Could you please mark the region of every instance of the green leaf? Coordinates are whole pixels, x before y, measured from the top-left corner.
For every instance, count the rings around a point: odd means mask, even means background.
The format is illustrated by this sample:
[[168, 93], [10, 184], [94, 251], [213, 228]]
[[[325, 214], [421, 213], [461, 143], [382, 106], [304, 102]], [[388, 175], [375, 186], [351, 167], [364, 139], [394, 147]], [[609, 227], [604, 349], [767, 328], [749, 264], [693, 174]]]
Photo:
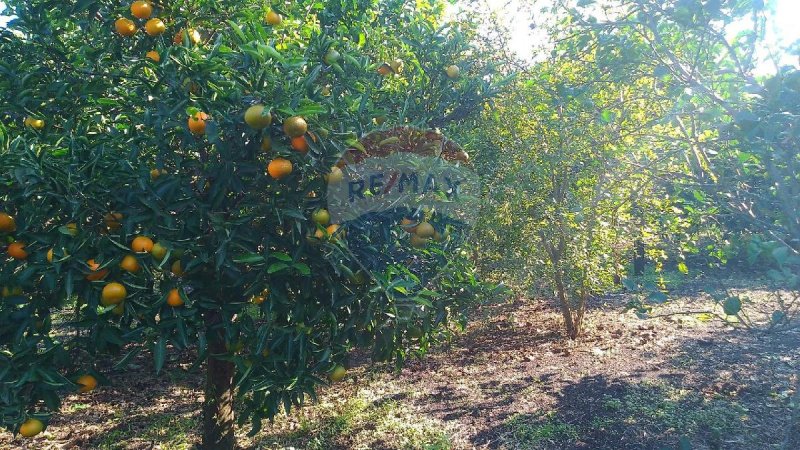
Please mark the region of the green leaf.
[[154, 367], [157, 374], [159, 374], [163, 367], [165, 362], [166, 354], [166, 339], [164, 336], [160, 336], [155, 346], [153, 351], [154, 355]]
[[242, 255], [233, 259], [235, 263], [245, 264], [249, 264], [265, 262], [265, 258], [261, 255], [252, 253], [248, 254]]
[[277, 262], [279, 263], [275, 263], [271, 264], [267, 270], [267, 273], [271, 274], [285, 270], [290, 267], [289, 265], [283, 262]]

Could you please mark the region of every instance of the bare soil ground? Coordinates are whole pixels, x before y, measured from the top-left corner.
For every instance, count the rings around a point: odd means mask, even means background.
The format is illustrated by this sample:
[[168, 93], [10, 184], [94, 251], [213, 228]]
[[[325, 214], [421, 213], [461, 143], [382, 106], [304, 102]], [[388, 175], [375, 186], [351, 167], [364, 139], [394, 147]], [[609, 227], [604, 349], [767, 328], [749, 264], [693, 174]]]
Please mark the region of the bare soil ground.
[[[247, 429], [239, 430], [241, 444], [248, 449], [616, 449], [800, 449], [800, 425], [791, 400], [797, 401], [800, 361], [800, 330], [769, 334], [741, 331], [703, 315], [672, 315], [644, 321], [623, 309], [630, 296], [622, 295], [601, 299], [591, 306], [586, 335], [573, 343], [564, 339], [555, 306], [545, 301], [519, 299], [478, 309], [468, 330], [424, 359], [411, 362], [399, 373], [364, 363], [351, 368], [347, 381], [322, 390], [319, 402], [288, 416], [281, 416], [254, 437], [246, 437]], [[33, 440], [14, 439], [7, 433], [0, 434], [0, 449], [189, 449], [198, 441], [201, 376], [181, 370], [181, 361], [173, 361], [169, 373], [155, 378], [145, 358], [124, 372], [109, 374], [116, 382], [87, 395], [68, 397], [44, 434]], [[715, 309], [712, 301], [692, 286], [685, 286], [657, 314]], [[754, 282], [725, 281], [748, 295], [753, 309], [768, 314], [772, 289]]]

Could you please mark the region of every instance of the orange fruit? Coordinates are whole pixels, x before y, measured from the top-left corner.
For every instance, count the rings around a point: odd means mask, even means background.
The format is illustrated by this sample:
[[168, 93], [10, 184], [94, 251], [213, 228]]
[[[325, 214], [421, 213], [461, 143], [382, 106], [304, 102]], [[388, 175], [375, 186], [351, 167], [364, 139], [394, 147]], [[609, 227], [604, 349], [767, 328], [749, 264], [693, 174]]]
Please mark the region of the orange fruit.
[[458, 78], [460, 74], [460, 69], [458, 66], [454, 65], [450, 65], [445, 69], [446, 73], [449, 78], [454, 79]]
[[115, 28], [116, 32], [123, 36], [128, 37], [133, 36], [136, 32], [136, 26], [132, 20], [125, 18], [120, 18], [115, 21]]
[[120, 222], [123, 218], [123, 214], [118, 212], [112, 212], [104, 215], [104, 220], [106, 227], [110, 230], [116, 230], [122, 227]]
[[428, 238], [433, 237], [435, 233], [435, 229], [429, 222], [423, 222], [416, 226], [416, 232], [415, 230], [416, 235], [422, 238]]
[[105, 285], [102, 291], [101, 300], [101, 304], [104, 306], [117, 305], [123, 301], [127, 295], [127, 291], [124, 285], [117, 282], [112, 282]]
[[325, 231], [324, 231], [321, 229], [317, 229], [314, 234], [314, 237], [321, 240], [322, 239], [325, 237]]
[[31, 117], [27, 117], [24, 121], [24, 125], [27, 126], [36, 130], [40, 130], [44, 128], [45, 124], [45, 122], [41, 119], [36, 119]]
[[122, 316], [124, 313], [125, 309], [124, 305], [124, 301], [115, 306], [112, 310], [112, 313], [117, 316]]
[[202, 39], [200, 33], [195, 29], [190, 29], [186, 30], [181, 30], [175, 34], [173, 39], [173, 43], [180, 46], [183, 42], [184, 37], [184, 33], [187, 33], [188, 35], [189, 42], [196, 45], [200, 43]]
[[413, 247], [417, 248], [421, 248], [425, 247], [428, 243], [428, 238], [421, 237], [415, 234], [411, 236], [410, 242]]
[[278, 25], [282, 22], [282, 16], [274, 11], [270, 9], [266, 14], [265, 16], [265, 20], [268, 24], [273, 26]]
[[316, 223], [320, 225], [325, 226], [330, 222], [330, 216], [329, 212], [325, 209], [319, 209], [312, 214], [312, 220]]
[[167, 255], [168, 249], [163, 245], [159, 243], [155, 243], [150, 251], [151, 255], [158, 261], [160, 261]]
[[406, 231], [410, 233], [415, 233], [417, 228], [414, 224], [417, 223], [413, 220], [408, 218], [403, 218], [405, 219], [402, 219], [400, 224], [402, 228]]
[[89, 392], [93, 390], [97, 387], [98, 383], [97, 379], [94, 376], [86, 374], [87, 375], [83, 375], [76, 380], [76, 384], [82, 386], [78, 390], [79, 392], [84, 393]]
[[120, 263], [120, 267], [124, 270], [133, 273], [138, 272], [141, 268], [137, 258], [133, 255], [126, 255]]
[[159, 52], [155, 50], [151, 50], [146, 53], [146, 57], [151, 60], [155, 62], [160, 62], [160, 56]]
[[14, 218], [8, 214], [3, 212], [4, 213], [0, 213], [0, 232], [12, 232], [16, 231], [16, 224]]
[[33, 418], [29, 418], [20, 426], [19, 433], [24, 437], [33, 437], [41, 433], [44, 429], [44, 423], [37, 419]]
[[260, 295], [253, 296], [251, 300], [252, 303], [256, 305], [260, 305], [266, 301], [268, 295], [268, 291], [264, 290]]
[[300, 136], [291, 139], [291, 147], [295, 150], [304, 154], [308, 151], [309, 147], [307, 142], [304, 136]]
[[268, 136], [264, 136], [262, 139], [261, 146], [261, 150], [265, 152], [269, 152], [271, 150], [272, 146], [271, 138]]
[[149, 174], [150, 174], [151, 181], [155, 181], [161, 176], [167, 173], [164, 169], [159, 169], [155, 168], [150, 170]]
[[146, 33], [150, 36], [157, 36], [162, 34], [166, 31], [166, 27], [164, 23], [161, 19], [157, 18], [153, 18], [148, 20], [145, 25], [145, 29]]
[[329, 380], [332, 382], [338, 382], [344, 379], [346, 375], [347, 371], [346, 370], [343, 366], [337, 365], [334, 369], [329, 375]]
[[7, 251], [8, 255], [15, 259], [19, 260], [23, 260], [27, 259], [28, 255], [24, 248], [26, 244], [23, 242], [18, 241], [12, 243], [8, 245]]
[[289, 118], [285, 121], [283, 126], [285, 134], [292, 138], [304, 135], [307, 132], [308, 128], [306, 121], [301, 117], [297, 116], [294, 116]]
[[52, 248], [48, 250], [46, 258], [49, 263], [52, 263], [54, 255], [54, 251]]
[[138, 236], [133, 239], [131, 245], [131, 249], [135, 252], [139, 253], [150, 252], [153, 248], [154, 244], [151, 238], [144, 236]]
[[276, 158], [269, 163], [267, 170], [270, 176], [278, 180], [283, 178], [287, 176], [291, 173], [293, 169], [292, 164], [290, 161], [283, 158]]
[[342, 181], [344, 177], [343, 171], [338, 167], [334, 165], [329, 173], [325, 175], [325, 180], [330, 184], [336, 184]]
[[249, 107], [244, 114], [244, 120], [251, 128], [258, 129], [262, 129], [272, 124], [272, 117], [270, 112], [264, 105], [258, 104]]
[[185, 272], [182, 267], [181, 261], [179, 260], [175, 260], [171, 266], [171, 272], [177, 277], [181, 277], [183, 276]]
[[87, 274], [85, 278], [90, 281], [96, 281], [101, 280], [107, 276], [109, 272], [108, 269], [99, 270], [100, 264], [93, 259], [88, 259], [87, 263], [92, 273]]
[[391, 66], [385, 63], [382, 64], [382, 65], [378, 67], [377, 72], [382, 76], [387, 76], [393, 73]]
[[345, 233], [344, 230], [340, 230], [340, 225], [338, 224], [330, 224], [326, 229], [327, 234], [331, 236], [337, 235], [340, 237], [344, 237]]
[[188, 125], [189, 129], [193, 134], [200, 135], [204, 134], [206, 129], [206, 120], [210, 118], [205, 112], [199, 112], [188, 118]]
[[132, 3], [130, 9], [133, 16], [140, 19], [145, 19], [150, 17], [153, 11], [152, 4], [148, 1], [143, 0], [139, 0]]
[[173, 288], [169, 293], [167, 299], [167, 304], [172, 307], [179, 307], [185, 304], [177, 288]]

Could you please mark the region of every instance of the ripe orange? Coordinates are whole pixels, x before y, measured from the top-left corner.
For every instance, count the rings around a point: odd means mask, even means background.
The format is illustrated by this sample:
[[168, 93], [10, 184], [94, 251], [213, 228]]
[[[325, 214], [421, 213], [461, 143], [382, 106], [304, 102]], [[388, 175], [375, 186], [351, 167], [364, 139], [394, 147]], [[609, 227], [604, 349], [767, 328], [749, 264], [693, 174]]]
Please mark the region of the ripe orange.
[[205, 112], [199, 112], [188, 118], [188, 125], [189, 129], [193, 134], [200, 135], [204, 134], [206, 129], [206, 120], [210, 118]]
[[329, 380], [333, 382], [338, 382], [344, 379], [346, 375], [347, 371], [346, 370], [343, 366], [337, 365], [334, 369], [330, 374], [329, 376]]
[[153, 50], [146, 52], [146, 57], [151, 60], [155, 62], [160, 62], [160, 55], [157, 51]]
[[287, 176], [291, 173], [293, 169], [292, 164], [290, 161], [283, 158], [276, 158], [269, 163], [267, 170], [270, 176], [278, 180], [283, 178]]
[[98, 383], [97, 379], [94, 376], [86, 374], [87, 375], [83, 375], [76, 380], [76, 384], [82, 386], [78, 390], [79, 392], [84, 393], [89, 392], [93, 390], [97, 387]]
[[433, 237], [435, 233], [435, 229], [429, 222], [423, 222], [417, 225], [415, 233], [422, 238], [428, 238]]
[[338, 237], [343, 237], [345, 236], [345, 232], [344, 230], [340, 230], [340, 225], [338, 224], [330, 224], [326, 229], [327, 234], [332, 237], [336, 235]]
[[182, 267], [181, 261], [179, 260], [175, 260], [171, 266], [171, 272], [177, 277], [181, 277], [183, 276], [185, 272]]
[[271, 138], [268, 136], [264, 136], [262, 139], [261, 146], [261, 150], [264, 152], [268, 152], [271, 150], [272, 146]]
[[334, 165], [329, 173], [325, 175], [325, 180], [330, 184], [336, 184], [342, 181], [344, 177], [343, 171], [338, 167]]
[[5, 232], [7, 233], [16, 231], [16, 224], [14, 218], [8, 214], [3, 212], [4, 213], [0, 213], [0, 232]]
[[92, 272], [92, 273], [87, 274], [85, 278], [90, 281], [96, 281], [101, 280], [107, 276], [110, 270], [106, 269], [98, 270], [100, 268], [100, 264], [93, 259], [88, 259], [87, 264]]
[[188, 34], [188, 38], [190, 43], [196, 45], [200, 43], [202, 38], [199, 32], [195, 29], [190, 29], [186, 30], [181, 30], [175, 34], [173, 39], [173, 43], [180, 46], [183, 42], [184, 36], [184, 32]]
[[150, 251], [151, 255], [158, 261], [160, 261], [167, 255], [168, 249], [163, 245], [159, 243], [155, 243]]
[[28, 418], [20, 427], [19, 433], [24, 437], [33, 437], [41, 433], [44, 429], [44, 423], [38, 419], [32, 418]]
[[131, 245], [131, 249], [135, 252], [141, 253], [146, 252], [150, 252], [153, 248], [154, 244], [151, 238], [144, 236], [138, 236], [133, 239]]
[[45, 124], [45, 122], [41, 119], [36, 119], [31, 117], [27, 117], [24, 121], [24, 125], [27, 126], [36, 130], [40, 130], [44, 128]]
[[120, 303], [124, 300], [127, 295], [127, 291], [124, 285], [117, 282], [112, 282], [105, 285], [102, 291], [101, 300], [101, 304], [104, 306], [116, 305]]
[[249, 107], [244, 114], [244, 120], [252, 129], [261, 129], [271, 125], [272, 121], [271, 113], [264, 105], [258, 104]]
[[400, 224], [402, 228], [406, 231], [410, 233], [415, 233], [417, 228], [417, 226], [413, 224], [417, 223], [413, 220], [408, 218], [403, 218]]
[[18, 241], [12, 243], [8, 245], [7, 251], [8, 255], [15, 259], [19, 260], [23, 260], [27, 259], [28, 255], [24, 248], [26, 244], [23, 242]]
[[325, 231], [324, 231], [321, 229], [317, 229], [314, 234], [314, 238], [322, 240], [325, 236]]
[[47, 253], [46, 258], [49, 263], [52, 263], [54, 255], [54, 251], [51, 247], [51, 249], [49, 249]]
[[308, 144], [304, 136], [300, 136], [298, 137], [292, 138], [291, 143], [291, 147], [295, 150], [304, 154], [309, 150]]
[[172, 307], [179, 307], [185, 304], [177, 288], [173, 288], [169, 293], [167, 299], [167, 304]]
[[382, 76], [387, 76], [393, 73], [391, 66], [385, 63], [382, 64], [382, 65], [378, 67], [377, 72]]
[[133, 16], [140, 19], [144, 19], [148, 18], [152, 14], [153, 10], [152, 4], [148, 1], [142, 0], [137, 0], [130, 5], [131, 12]]
[[148, 20], [145, 25], [145, 29], [146, 33], [150, 36], [158, 36], [162, 34], [166, 31], [166, 27], [164, 23], [161, 19], [157, 18], [153, 18]]
[[267, 298], [268, 294], [268, 290], [264, 290], [260, 295], [255, 295], [251, 300], [252, 304], [259, 305], [265, 302]]
[[133, 36], [136, 32], [136, 26], [132, 20], [125, 18], [120, 18], [115, 21], [115, 26], [116, 32], [123, 36], [128, 37]]
[[124, 270], [133, 273], [138, 272], [141, 268], [137, 258], [133, 255], [126, 255], [120, 263], [120, 267]]
[[325, 226], [329, 223], [330, 219], [330, 213], [325, 209], [319, 209], [312, 214], [312, 220], [316, 223], [320, 225]]
[[446, 73], [449, 78], [454, 79], [458, 78], [460, 74], [460, 69], [458, 66], [454, 65], [450, 65], [445, 69]]
[[274, 11], [273, 10], [269, 10], [266, 14], [265, 16], [265, 20], [268, 24], [273, 26], [278, 25], [282, 22], [282, 16]]
[[306, 121], [301, 117], [297, 116], [294, 116], [287, 119], [284, 123], [284, 130], [285, 134], [292, 138], [304, 135], [307, 132], [308, 128]]

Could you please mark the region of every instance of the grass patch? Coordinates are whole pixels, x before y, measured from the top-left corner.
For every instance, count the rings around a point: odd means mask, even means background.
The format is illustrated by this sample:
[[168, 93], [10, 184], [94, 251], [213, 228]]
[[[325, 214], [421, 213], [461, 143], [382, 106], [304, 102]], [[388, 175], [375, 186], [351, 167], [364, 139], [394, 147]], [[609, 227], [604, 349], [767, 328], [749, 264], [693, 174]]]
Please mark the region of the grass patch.
[[578, 439], [580, 431], [578, 426], [563, 422], [558, 418], [555, 410], [537, 415], [516, 414], [506, 421], [505, 425], [504, 440], [510, 448], [547, 448], [548, 445], [556, 442], [571, 441]]
[[193, 444], [192, 437], [200, 425], [196, 418], [165, 414], [160, 414], [148, 417], [146, 428], [142, 430], [127, 428], [121, 425], [103, 434], [96, 443], [96, 448], [103, 450], [118, 450], [128, 448], [132, 441], [147, 442], [157, 442], [161, 450], [189, 450]]
[[643, 382], [639, 384], [628, 385], [616, 395], [605, 394], [587, 389], [575, 397], [565, 397], [554, 410], [532, 414], [517, 414], [511, 417], [503, 424], [500, 434], [505, 448], [547, 449], [572, 448], [579, 442], [592, 448], [614, 449], [624, 435], [648, 448], [660, 448], [665, 445], [673, 445], [682, 436], [688, 437], [689, 441], [701, 448], [720, 448], [721, 437], [742, 434], [741, 423], [746, 420], [746, 409], [733, 400], [722, 397], [708, 398], [696, 392], [683, 389], [664, 383]]
[[270, 433], [270, 429], [280, 429], [285, 427], [285, 417], [277, 418], [275, 427], [267, 428], [257, 437], [258, 443], [268, 449], [299, 448], [310, 450], [351, 449], [369, 449], [373, 448], [392, 449], [442, 450], [452, 448], [451, 442], [439, 423], [416, 413], [400, 402], [375, 398], [367, 391], [362, 391], [356, 397], [336, 403], [328, 402], [314, 406], [311, 413], [300, 417], [298, 427], [294, 431]]

